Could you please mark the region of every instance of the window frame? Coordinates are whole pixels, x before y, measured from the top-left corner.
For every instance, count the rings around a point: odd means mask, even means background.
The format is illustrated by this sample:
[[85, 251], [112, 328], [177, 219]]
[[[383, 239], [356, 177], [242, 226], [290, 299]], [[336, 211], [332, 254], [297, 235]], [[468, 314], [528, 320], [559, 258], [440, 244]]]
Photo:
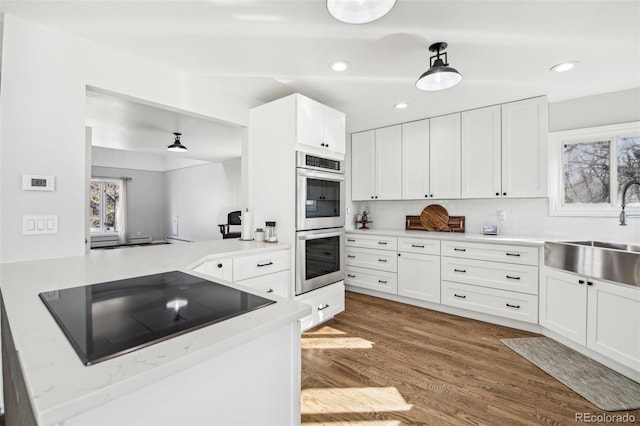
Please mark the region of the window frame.
[[[101, 194], [100, 199], [100, 231], [95, 232], [91, 231], [91, 226], [89, 227], [90, 235], [95, 236], [104, 236], [119, 235], [119, 230], [108, 231], [104, 230], [105, 227], [106, 213], [104, 192], [105, 190], [105, 183], [114, 183], [118, 185], [120, 192], [120, 180], [115, 178], [91, 178], [91, 184], [96, 183], [100, 183], [100, 190]], [[117, 216], [117, 209], [116, 211], [116, 218]]]
[[[640, 137], [640, 121], [562, 131], [549, 133], [549, 216], [598, 217], [618, 217], [621, 209], [618, 205], [618, 183], [617, 140], [622, 138], [635, 137]], [[587, 143], [610, 140], [610, 162], [609, 166], [610, 186], [609, 202], [595, 204], [586, 203], [564, 204], [564, 190], [563, 149], [565, 144]], [[640, 214], [640, 207], [628, 205], [625, 209], [628, 214]]]

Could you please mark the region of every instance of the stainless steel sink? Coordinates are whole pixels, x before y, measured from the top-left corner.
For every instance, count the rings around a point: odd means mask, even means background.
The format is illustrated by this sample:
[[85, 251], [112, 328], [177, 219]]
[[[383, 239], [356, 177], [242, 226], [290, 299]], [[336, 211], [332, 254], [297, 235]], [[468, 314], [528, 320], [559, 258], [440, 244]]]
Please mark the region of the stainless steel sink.
[[640, 245], [620, 243], [612, 243], [597, 241], [571, 241], [567, 242], [545, 242], [544, 249], [544, 265], [585, 275], [590, 277], [608, 280], [636, 286], [640, 286]]

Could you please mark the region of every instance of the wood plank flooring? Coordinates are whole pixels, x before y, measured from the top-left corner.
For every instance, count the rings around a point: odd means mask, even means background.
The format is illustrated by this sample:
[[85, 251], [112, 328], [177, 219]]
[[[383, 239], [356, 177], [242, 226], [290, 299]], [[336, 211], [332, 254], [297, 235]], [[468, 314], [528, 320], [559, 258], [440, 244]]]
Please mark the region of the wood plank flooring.
[[[606, 414], [499, 342], [501, 338], [528, 337], [535, 334], [437, 312], [355, 293], [347, 292], [345, 311], [329, 322], [303, 334], [302, 343], [302, 425], [328, 424], [392, 425], [456, 425], [460, 424], [483, 425], [563, 425], [576, 423], [576, 413]], [[640, 409], [629, 412], [640, 425]]]

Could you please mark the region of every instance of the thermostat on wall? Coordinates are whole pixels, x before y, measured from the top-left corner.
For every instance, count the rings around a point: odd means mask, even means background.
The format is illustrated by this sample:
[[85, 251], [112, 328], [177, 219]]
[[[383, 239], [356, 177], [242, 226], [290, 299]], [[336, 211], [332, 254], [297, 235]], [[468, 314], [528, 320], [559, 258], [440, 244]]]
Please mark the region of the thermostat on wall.
[[22, 175], [22, 189], [25, 190], [48, 191], [55, 191], [55, 180], [54, 176], [32, 175]]

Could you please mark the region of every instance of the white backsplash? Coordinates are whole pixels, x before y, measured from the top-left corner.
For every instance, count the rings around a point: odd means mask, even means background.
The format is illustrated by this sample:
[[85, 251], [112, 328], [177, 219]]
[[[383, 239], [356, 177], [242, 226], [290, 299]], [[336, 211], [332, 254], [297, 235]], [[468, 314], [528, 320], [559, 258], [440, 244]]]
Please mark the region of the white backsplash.
[[[451, 216], [466, 216], [466, 233], [480, 234], [482, 224], [499, 224], [501, 235], [516, 236], [534, 236], [551, 239], [575, 239], [629, 242], [640, 242], [640, 217], [632, 217], [628, 219], [628, 226], [619, 226], [617, 217], [596, 218], [549, 216], [548, 198], [537, 198], [535, 199], [501, 199], [497, 200], [477, 199], [470, 200], [390, 201], [354, 202], [352, 212], [347, 218], [347, 229], [354, 229], [355, 213], [361, 213], [366, 205], [370, 208], [372, 224], [367, 225], [372, 229], [405, 229], [405, 215], [420, 215], [423, 208], [430, 204], [439, 204], [445, 207]], [[498, 220], [499, 211], [505, 211], [505, 221]]]

